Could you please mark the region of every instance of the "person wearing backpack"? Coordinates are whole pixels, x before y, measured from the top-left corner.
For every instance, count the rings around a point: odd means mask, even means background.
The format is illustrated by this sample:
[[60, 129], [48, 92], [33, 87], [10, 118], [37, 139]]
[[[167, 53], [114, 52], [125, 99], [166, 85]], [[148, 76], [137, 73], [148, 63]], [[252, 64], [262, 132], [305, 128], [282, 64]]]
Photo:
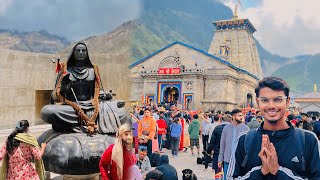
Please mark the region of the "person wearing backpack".
[[320, 170], [319, 143], [314, 133], [310, 131], [306, 131], [298, 128], [294, 128], [291, 123], [286, 121], [285, 114], [290, 102], [289, 92], [289, 88], [287, 84], [283, 79], [276, 77], [266, 77], [260, 81], [255, 90], [257, 103], [265, 120], [261, 124], [259, 128], [242, 134], [238, 139], [236, 149], [233, 153], [229, 165], [229, 169], [227, 175], [227, 179], [248, 179], [255, 180], [259, 179], [270, 180], [293, 180], [311, 179], [313, 180], [320, 179]]

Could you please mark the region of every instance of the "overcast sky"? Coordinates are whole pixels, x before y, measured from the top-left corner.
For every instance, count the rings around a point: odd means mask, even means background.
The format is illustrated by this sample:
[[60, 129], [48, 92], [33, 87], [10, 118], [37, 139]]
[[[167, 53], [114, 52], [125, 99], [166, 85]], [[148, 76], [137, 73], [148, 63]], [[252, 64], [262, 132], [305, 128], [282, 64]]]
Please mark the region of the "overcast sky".
[[65, 37], [69, 40], [76, 40], [96, 34], [107, 32], [113, 29], [126, 21], [134, 19], [139, 16], [140, 8], [139, 0], [0, 0], [0, 29], [12, 29], [22, 31], [32, 31], [45, 30], [51, 33]]
[[[240, 0], [241, 4], [239, 12], [240, 18], [249, 18], [252, 23], [256, 27], [257, 31], [254, 35], [265, 48], [273, 53], [275, 53], [287, 56], [292, 56], [296, 55], [320, 53], [320, 18], [319, 14], [320, 0]], [[220, 0], [233, 9], [235, 0]]]
[[[12, 29], [22, 31], [32, 31], [45, 30], [51, 33], [65, 37], [69, 40], [78, 40], [96, 34], [107, 32], [127, 21], [137, 18], [140, 12], [140, 0], [0, 0], [0, 29]], [[254, 35], [267, 50], [285, 56], [291, 56], [305, 54], [312, 54], [320, 52], [320, 16], [318, 15], [320, 4], [320, 0], [241, 0], [241, 4], [239, 13], [240, 18], [249, 18], [258, 31]], [[237, 0], [219, 0], [234, 10], [234, 2]]]

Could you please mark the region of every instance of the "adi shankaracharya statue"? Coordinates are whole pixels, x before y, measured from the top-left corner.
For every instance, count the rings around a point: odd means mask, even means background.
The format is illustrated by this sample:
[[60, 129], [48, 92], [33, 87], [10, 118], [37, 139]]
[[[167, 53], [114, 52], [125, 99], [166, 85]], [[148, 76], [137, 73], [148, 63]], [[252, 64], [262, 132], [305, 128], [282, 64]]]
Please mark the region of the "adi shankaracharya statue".
[[53, 131], [62, 132], [77, 132], [81, 131], [81, 128], [87, 130], [88, 133], [93, 134], [97, 132], [100, 133], [115, 133], [118, 129], [126, 120], [126, 114], [123, 107], [125, 102], [117, 101], [111, 101], [113, 95], [104, 93], [98, 69], [99, 68], [91, 63], [86, 45], [83, 43], [77, 43], [74, 47], [66, 63], [58, 63], [58, 74], [51, 100], [51, 104], [44, 106], [41, 112], [41, 116], [44, 121], [52, 124]]

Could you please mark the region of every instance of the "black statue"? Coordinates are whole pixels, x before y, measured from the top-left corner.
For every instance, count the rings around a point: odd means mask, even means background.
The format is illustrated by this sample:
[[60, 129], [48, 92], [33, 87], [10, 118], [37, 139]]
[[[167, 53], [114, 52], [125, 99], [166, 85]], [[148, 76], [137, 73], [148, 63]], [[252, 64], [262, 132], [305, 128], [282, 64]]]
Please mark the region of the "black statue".
[[103, 89], [98, 69], [96, 65], [92, 65], [88, 53], [86, 45], [83, 43], [77, 43], [74, 47], [68, 59], [66, 64], [61, 63], [61, 69], [58, 74], [54, 90], [52, 94], [51, 103], [52, 104], [44, 106], [41, 112], [42, 119], [48, 123], [51, 123], [54, 131], [61, 132], [79, 132], [83, 126], [91, 135], [96, 132], [103, 133], [115, 133], [120, 125], [126, 121], [126, 114], [123, 107], [125, 102], [113, 101], [109, 101], [112, 97], [111, 93], [106, 94]]
[[106, 94], [103, 89], [99, 73], [97, 66], [92, 64], [89, 57], [86, 45], [83, 43], [77, 43], [74, 47], [66, 63], [58, 63], [58, 74], [51, 100], [51, 104], [44, 106], [41, 112], [41, 116], [44, 121], [52, 124], [52, 130], [45, 131], [38, 139], [38, 143], [47, 142], [47, 147], [43, 157], [45, 168], [48, 171], [60, 174], [83, 175], [91, 174], [99, 172], [99, 163], [100, 157], [104, 151], [113, 141], [118, 128], [127, 121], [127, 114], [124, 108], [124, 102], [112, 100], [112, 92]]

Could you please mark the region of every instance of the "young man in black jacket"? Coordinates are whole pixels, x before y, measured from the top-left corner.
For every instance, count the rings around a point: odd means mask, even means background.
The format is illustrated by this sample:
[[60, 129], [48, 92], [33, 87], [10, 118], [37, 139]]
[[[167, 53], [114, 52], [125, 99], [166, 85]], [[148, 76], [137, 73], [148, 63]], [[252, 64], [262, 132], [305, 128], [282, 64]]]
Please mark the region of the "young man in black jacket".
[[298, 180], [307, 179], [320, 180], [320, 174], [319, 143], [314, 133], [295, 128], [290, 123], [285, 120], [285, 114], [290, 102], [289, 92], [289, 88], [286, 82], [280, 78], [274, 77], [266, 77], [260, 81], [258, 86], [255, 90], [257, 103], [265, 120], [257, 130], [252, 130], [244, 134], [239, 137], [237, 147], [231, 158], [227, 175], [227, 179], [245, 179], [258, 180], [262, 179], [271, 180]]
[[[223, 129], [228, 123], [229, 125], [232, 119], [231, 115], [227, 114], [222, 118], [222, 121], [220, 125], [216, 126], [212, 133], [210, 141], [207, 149], [208, 157], [212, 158], [211, 157], [212, 152], [213, 152], [212, 165], [212, 169], [216, 171], [214, 172], [217, 173], [219, 169], [218, 166], [218, 159], [220, 148], [220, 142]], [[205, 169], [207, 169], [207, 165], [208, 161], [207, 158], [205, 164]], [[217, 116], [216, 114], [215, 118]]]

